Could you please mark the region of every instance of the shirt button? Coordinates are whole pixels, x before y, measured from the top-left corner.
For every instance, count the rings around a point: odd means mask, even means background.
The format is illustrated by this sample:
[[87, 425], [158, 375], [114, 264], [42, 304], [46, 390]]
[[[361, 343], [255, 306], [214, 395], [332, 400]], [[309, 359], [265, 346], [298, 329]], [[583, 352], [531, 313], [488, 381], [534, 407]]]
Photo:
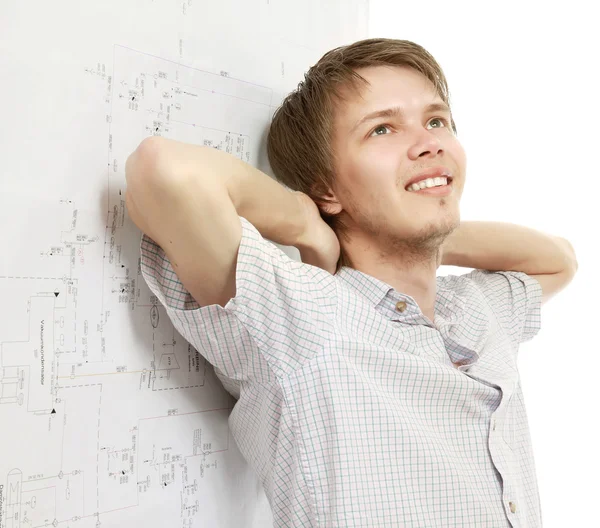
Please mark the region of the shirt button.
[[406, 302], [400, 301], [396, 303], [396, 310], [402, 312], [404, 312], [405, 311], [407, 306]]
[[511, 501], [512, 502], [509, 502], [510, 509], [512, 513], [515, 513], [517, 508], [515, 503]]

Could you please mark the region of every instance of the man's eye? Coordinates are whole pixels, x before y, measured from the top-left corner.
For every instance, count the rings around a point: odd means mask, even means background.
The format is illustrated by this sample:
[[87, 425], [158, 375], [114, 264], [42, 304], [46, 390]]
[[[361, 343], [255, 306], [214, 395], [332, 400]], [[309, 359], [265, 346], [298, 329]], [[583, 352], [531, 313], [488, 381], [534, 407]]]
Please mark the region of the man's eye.
[[376, 127], [370, 135], [370, 136], [377, 135], [386, 135], [384, 134], [376, 134], [377, 131], [380, 130], [388, 128], [389, 130], [389, 125], [380, 125]]
[[[369, 137], [376, 135], [388, 135], [384, 133], [380, 133], [377, 131], [382, 131], [386, 129], [390, 130], [390, 125], [384, 124], [377, 126], [372, 132]], [[446, 127], [450, 126], [449, 125], [448, 120], [444, 118], [439, 117], [433, 118], [428, 122], [431, 123], [435, 121], [438, 121], [444, 125]], [[440, 126], [437, 126], [433, 128], [440, 128]]]
[[[448, 123], [446, 119], [444, 118], [436, 118], [438, 117], [431, 119], [430, 124], [433, 121], [439, 121], [444, 123], [444, 126], [448, 126]], [[437, 127], [435, 128], [440, 128], [438, 127]]]

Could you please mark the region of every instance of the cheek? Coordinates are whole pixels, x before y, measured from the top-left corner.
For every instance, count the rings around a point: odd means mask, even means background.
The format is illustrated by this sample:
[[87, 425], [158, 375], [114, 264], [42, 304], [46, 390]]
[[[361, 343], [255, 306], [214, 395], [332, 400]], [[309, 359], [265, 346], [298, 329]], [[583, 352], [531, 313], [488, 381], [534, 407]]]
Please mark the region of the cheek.
[[399, 174], [401, 157], [398, 150], [393, 148], [372, 148], [360, 158], [360, 171], [363, 179], [372, 185], [376, 183], [380, 189], [385, 190], [390, 186], [396, 184]]
[[456, 161], [461, 169], [464, 169], [466, 162], [466, 153], [462, 145], [457, 138], [453, 138], [453, 139], [448, 145], [446, 149]]

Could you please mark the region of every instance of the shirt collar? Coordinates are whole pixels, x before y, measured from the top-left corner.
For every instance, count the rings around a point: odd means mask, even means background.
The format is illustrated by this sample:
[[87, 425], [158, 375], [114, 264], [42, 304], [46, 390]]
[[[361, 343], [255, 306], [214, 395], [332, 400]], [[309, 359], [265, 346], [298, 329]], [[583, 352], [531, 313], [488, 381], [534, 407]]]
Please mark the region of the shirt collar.
[[[397, 291], [389, 284], [368, 274], [349, 267], [343, 266], [336, 275], [340, 279], [362, 297], [376, 309], [382, 313], [388, 311], [391, 319], [397, 319], [400, 314], [400, 319], [414, 319], [416, 315], [422, 313], [415, 299], [410, 295]], [[446, 320], [456, 318], [463, 312], [464, 300], [454, 289], [445, 286], [443, 277], [438, 276], [435, 306], [436, 318], [438, 314]], [[399, 311], [396, 307], [397, 302], [406, 302], [407, 310]]]
[[407, 294], [397, 291], [390, 285], [381, 280], [355, 269], [343, 266], [336, 275], [342, 282], [359, 295], [382, 315], [392, 321], [398, 321], [406, 324], [426, 326], [439, 330], [451, 358], [453, 362], [472, 363], [478, 359], [490, 333], [490, 322], [487, 312], [487, 305], [484, 298], [473, 291], [474, 286], [464, 281], [459, 281], [460, 277], [453, 277], [449, 280], [443, 276], [436, 276], [437, 288], [435, 306], [435, 320], [433, 325], [423, 314], [414, 298]]

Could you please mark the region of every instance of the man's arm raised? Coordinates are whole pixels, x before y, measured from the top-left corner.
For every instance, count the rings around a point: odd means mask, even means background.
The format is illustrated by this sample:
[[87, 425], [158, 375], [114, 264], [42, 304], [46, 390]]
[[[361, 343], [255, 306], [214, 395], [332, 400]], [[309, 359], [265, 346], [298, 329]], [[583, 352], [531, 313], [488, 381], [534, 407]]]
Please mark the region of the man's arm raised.
[[306, 205], [297, 193], [293, 193], [257, 169], [231, 155], [212, 148], [193, 145], [159, 137], [145, 138], [126, 161], [126, 205], [132, 221], [164, 250], [181, 282], [201, 306], [218, 304], [224, 307], [235, 294], [235, 272], [242, 231], [238, 214], [250, 221], [263, 237], [283, 245], [293, 246], [306, 239]]

